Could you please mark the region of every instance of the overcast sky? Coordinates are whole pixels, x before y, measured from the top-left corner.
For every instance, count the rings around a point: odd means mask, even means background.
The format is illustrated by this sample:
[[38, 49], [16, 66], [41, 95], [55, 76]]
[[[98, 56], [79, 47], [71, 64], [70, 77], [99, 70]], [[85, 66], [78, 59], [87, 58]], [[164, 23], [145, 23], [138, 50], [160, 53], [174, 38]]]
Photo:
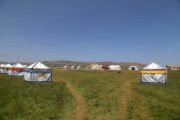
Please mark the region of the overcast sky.
[[65, 60], [88, 61], [129, 61], [145, 63], [154, 62], [162, 64], [176, 64], [180, 63], [180, 0], [0, 0], [0, 61], [26, 61], [49, 60]]

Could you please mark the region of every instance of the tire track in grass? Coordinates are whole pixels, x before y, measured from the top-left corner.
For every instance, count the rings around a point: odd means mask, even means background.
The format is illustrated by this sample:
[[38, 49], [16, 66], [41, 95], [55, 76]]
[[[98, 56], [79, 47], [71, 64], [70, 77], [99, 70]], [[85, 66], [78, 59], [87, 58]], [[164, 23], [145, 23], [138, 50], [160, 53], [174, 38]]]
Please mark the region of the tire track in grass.
[[87, 109], [87, 108], [84, 100], [80, 93], [78, 92], [70, 82], [64, 80], [60, 80], [65, 83], [69, 91], [75, 99], [76, 103], [76, 111], [75, 120], [87, 120], [87, 115], [86, 117]]
[[[137, 85], [137, 83], [135, 83], [135, 78], [131, 83], [131, 91], [132, 91], [131, 95], [132, 93], [131, 97], [130, 102], [133, 103], [133, 108], [132, 112], [134, 113], [132, 117], [136, 119], [137, 120], [150, 120], [151, 118], [149, 115], [149, 111], [146, 105], [145, 106], [143, 99], [144, 101], [144, 96], [143, 96], [138, 93], [137, 92], [133, 87], [136, 87], [133, 85]], [[140, 84], [139, 81], [138, 84]]]
[[[120, 85], [124, 87], [121, 88], [120, 103], [120, 108], [119, 119], [117, 120], [125, 120], [129, 119], [128, 116], [129, 118], [129, 112], [131, 112], [130, 114], [132, 114], [132, 119], [139, 120], [148, 120], [149, 118], [148, 114], [147, 113], [146, 107], [144, 106], [143, 106], [142, 102], [141, 102], [143, 98], [142, 97], [142, 96], [136, 93], [133, 89], [133, 84], [138, 77], [134, 77], [132, 80], [132, 77], [127, 76], [123, 76], [122, 80], [123, 80], [122, 84]], [[128, 111], [129, 104], [133, 105], [130, 107], [133, 107], [132, 111]]]
[[124, 83], [120, 85], [124, 87], [121, 88], [120, 103], [120, 108], [119, 119], [117, 120], [126, 120], [127, 112], [127, 105], [128, 107], [127, 103], [129, 99], [129, 97], [131, 94], [131, 92], [130, 81], [123, 79], [125, 80], [121, 83]]
[[88, 109], [86, 105], [85, 101], [81, 95], [80, 92], [78, 92], [74, 86], [68, 81], [66, 80], [60, 79], [61, 77], [59, 76], [60, 74], [59, 70], [54, 70], [54, 74], [55, 72], [54, 76], [53, 76], [56, 82], [63, 82], [66, 86], [71, 95], [73, 96], [75, 100], [76, 108], [75, 120], [88, 120], [87, 117], [87, 113]]

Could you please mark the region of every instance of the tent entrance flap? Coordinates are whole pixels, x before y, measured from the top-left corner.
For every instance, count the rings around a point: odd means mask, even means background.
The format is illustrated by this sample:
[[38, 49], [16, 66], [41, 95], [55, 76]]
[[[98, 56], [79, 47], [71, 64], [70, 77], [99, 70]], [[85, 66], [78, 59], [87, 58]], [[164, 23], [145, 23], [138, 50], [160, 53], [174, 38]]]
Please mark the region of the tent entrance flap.
[[159, 74], [143, 74], [142, 77], [142, 82], [147, 83], [166, 83], [167, 77], [167, 75]]

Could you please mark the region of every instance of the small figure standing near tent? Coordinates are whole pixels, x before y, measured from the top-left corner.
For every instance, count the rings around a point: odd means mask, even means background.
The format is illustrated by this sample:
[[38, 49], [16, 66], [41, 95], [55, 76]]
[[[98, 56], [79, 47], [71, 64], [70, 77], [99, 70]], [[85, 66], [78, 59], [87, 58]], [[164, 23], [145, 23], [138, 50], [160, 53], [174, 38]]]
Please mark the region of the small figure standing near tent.
[[52, 71], [51, 69], [40, 62], [36, 62], [32, 64], [33, 65], [28, 66], [24, 72], [24, 77], [25, 81], [40, 82], [48, 82], [52, 81]]
[[155, 63], [152, 63], [148, 65], [141, 70], [141, 82], [144, 83], [162, 83], [162, 84], [166, 83], [167, 79], [167, 70], [166, 68], [159, 65]]

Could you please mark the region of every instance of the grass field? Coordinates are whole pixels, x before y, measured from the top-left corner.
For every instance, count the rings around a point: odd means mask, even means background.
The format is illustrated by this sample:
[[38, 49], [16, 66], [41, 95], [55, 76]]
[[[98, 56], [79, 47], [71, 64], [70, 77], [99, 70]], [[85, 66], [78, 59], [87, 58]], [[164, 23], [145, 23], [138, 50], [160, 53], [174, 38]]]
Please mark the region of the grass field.
[[67, 89], [64, 83], [37, 83], [39, 84], [25, 82], [22, 78], [15, 77], [1, 74], [0, 77], [0, 120], [55, 120], [59, 119], [70, 120], [74, 118], [74, 112], [75, 108], [74, 99]]
[[55, 70], [53, 74], [54, 83], [37, 83], [39, 84], [25, 82], [20, 78], [4, 75], [0, 75], [0, 120], [10, 120], [13, 118], [16, 120], [30, 120], [34, 119], [45, 120], [52, 120], [56, 119], [69, 120], [84, 120], [82, 119], [91, 120], [180, 120], [180, 71], [173, 71], [168, 74], [168, 83], [165, 85], [146, 84], [142, 84], [139, 82], [140, 78], [139, 72], [131, 71], [123, 71], [122, 73], [112, 72], [94, 72], [72, 71], [59, 71]]
[[135, 91], [137, 91], [137, 94], [140, 94], [145, 97], [144, 98], [143, 100], [148, 108], [149, 112], [150, 115], [153, 120], [180, 120], [180, 71], [173, 71], [175, 72], [170, 72], [168, 77], [168, 81], [167, 85], [147, 85], [135, 84], [134, 87]]

